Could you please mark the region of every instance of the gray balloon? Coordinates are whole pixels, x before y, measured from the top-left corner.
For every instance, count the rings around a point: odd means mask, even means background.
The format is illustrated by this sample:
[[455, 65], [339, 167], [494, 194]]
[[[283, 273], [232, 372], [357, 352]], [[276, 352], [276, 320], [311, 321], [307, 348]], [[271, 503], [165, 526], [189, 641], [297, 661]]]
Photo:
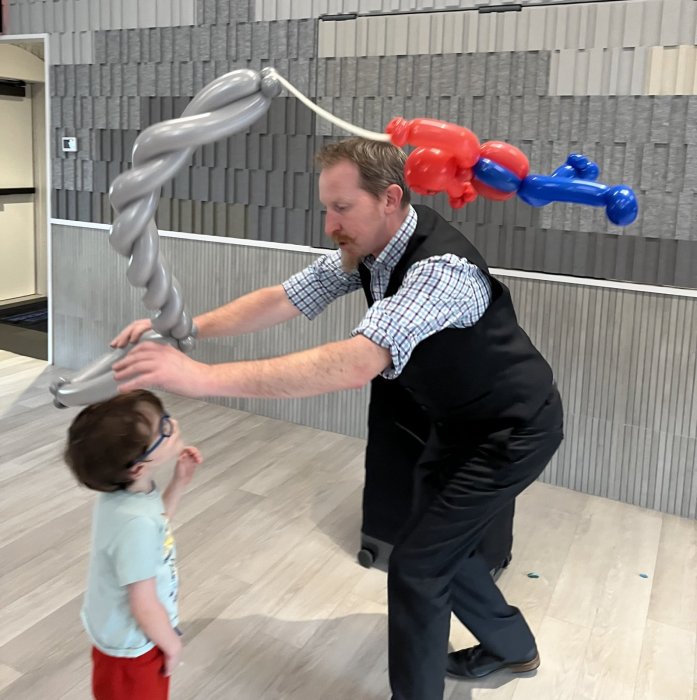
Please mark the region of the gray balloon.
[[[178, 119], [169, 120], [150, 126], [137, 137], [133, 150], [133, 167], [115, 178], [110, 190], [110, 199], [115, 214], [109, 238], [111, 247], [129, 260], [127, 278], [133, 286], [145, 289], [143, 304], [150, 311], [155, 311], [152, 331], [144, 334], [138, 342], [151, 341], [169, 344], [187, 353], [194, 349], [196, 331], [179, 286], [159, 248], [159, 234], [154, 218], [159, 201], [161, 187], [187, 163], [196, 148], [229, 136], [247, 128], [267, 111], [273, 98], [283, 90], [272, 68], [259, 72], [249, 69], [235, 70], [212, 81], [195, 96]], [[112, 366], [134, 346], [111, 351], [73, 375], [61, 378], [51, 386], [55, 406], [61, 407], [85, 405], [105, 400], [117, 394], [118, 386], [113, 377]]]

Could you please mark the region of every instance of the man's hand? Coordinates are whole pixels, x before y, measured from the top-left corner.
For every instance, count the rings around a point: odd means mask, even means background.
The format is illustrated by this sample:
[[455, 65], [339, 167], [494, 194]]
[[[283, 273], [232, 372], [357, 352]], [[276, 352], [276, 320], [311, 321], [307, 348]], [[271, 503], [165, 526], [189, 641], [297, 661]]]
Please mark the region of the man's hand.
[[118, 348], [123, 348], [130, 344], [136, 343], [143, 333], [152, 329], [152, 323], [150, 319], [140, 319], [133, 322], [123, 329], [110, 343], [111, 347]]
[[119, 392], [124, 393], [142, 388], [155, 387], [189, 397], [199, 397], [207, 394], [207, 381], [211, 368], [206, 364], [195, 361], [171, 346], [150, 342], [145, 342], [135, 347], [113, 366], [115, 380], [119, 383]]
[[175, 467], [174, 477], [181, 486], [187, 486], [191, 481], [198, 466], [203, 463], [203, 458], [199, 450], [191, 445], [184, 448], [180, 454]]

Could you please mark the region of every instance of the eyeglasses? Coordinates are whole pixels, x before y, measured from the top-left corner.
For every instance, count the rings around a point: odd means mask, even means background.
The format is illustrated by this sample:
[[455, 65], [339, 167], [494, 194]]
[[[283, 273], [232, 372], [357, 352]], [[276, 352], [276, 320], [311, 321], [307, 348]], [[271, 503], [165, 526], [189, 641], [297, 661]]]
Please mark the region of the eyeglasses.
[[174, 431], [173, 423], [170, 415], [165, 414], [160, 418], [159, 427], [159, 435], [152, 445], [139, 456], [131, 462], [131, 466], [143, 461], [149, 456], [161, 445], [164, 440], [172, 435]]

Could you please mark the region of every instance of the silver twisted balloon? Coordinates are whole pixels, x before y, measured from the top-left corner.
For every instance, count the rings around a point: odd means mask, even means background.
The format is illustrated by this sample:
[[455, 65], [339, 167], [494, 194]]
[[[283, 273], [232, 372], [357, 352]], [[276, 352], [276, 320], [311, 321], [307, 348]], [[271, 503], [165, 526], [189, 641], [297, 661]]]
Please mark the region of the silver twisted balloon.
[[[192, 319], [184, 304], [178, 283], [171, 273], [159, 249], [159, 234], [154, 220], [162, 185], [174, 176], [188, 161], [196, 148], [247, 128], [268, 110], [271, 100], [281, 92], [282, 80], [271, 67], [258, 72], [248, 69], [239, 69], [217, 78], [200, 91], [187, 107], [180, 118], [166, 121], [147, 128], [136, 140], [133, 150], [133, 168], [115, 178], [110, 191], [110, 200], [116, 213], [109, 239], [114, 250], [129, 259], [127, 278], [132, 285], [146, 288], [142, 301], [148, 310], [157, 312], [153, 320], [153, 331], [143, 335], [140, 341], [152, 341], [170, 344], [186, 352], [193, 350], [195, 331]], [[103, 356], [70, 378], [60, 378], [51, 388], [56, 406], [62, 407], [83, 405], [103, 400], [118, 393], [111, 368], [130, 348], [115, 350]]]

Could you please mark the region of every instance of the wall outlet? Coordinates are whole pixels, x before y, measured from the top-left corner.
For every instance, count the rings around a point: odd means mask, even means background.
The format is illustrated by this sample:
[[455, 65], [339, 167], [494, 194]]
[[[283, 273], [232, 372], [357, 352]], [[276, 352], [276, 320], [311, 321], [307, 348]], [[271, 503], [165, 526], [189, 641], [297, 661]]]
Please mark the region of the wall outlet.
[[62, 137], [62, 148], [63, 152], [77, 152], [77, 137]]

